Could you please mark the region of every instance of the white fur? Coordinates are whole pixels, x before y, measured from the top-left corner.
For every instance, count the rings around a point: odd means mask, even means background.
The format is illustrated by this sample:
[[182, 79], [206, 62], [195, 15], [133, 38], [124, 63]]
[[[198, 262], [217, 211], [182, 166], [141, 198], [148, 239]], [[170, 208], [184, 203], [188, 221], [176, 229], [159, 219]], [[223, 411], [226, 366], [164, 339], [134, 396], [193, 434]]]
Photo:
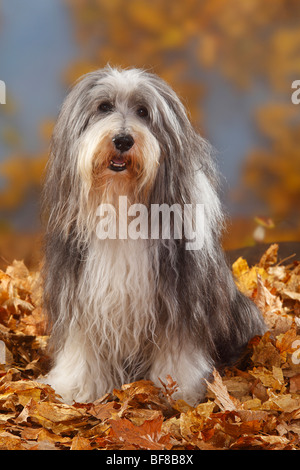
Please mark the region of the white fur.
[[116, 386], [116, 378], [108, 368], [110, 363], [120, 385], [128, 380], [124, 367], [124, 359], [130, 364], [134, 359], [143, 341], [150, 337], [154, 342], [155, 312], [153, 302], [153, 274], [149, 266], [148, 251], [143, 240], [100, 240], [95, 236], [89, 250], [84, 272], [80, 279], [78, 287], [78, 297], [80, 301], [77, 314], [73, 311], [73, 321], [69, 331], [69, 336], [63, 349], [59, 354], [55, 366], [48, 378], [49, 382], [65, 397], [71, 393], [73, 399], [80, 401], [85, 393], [81, 391], [82, 384], [85, 384], [90, 396], [85, 396], [85, 401], [94, 399]]
[[166, 342], [157, 353], [150, 371], [149, 378], [158, 385], [160, 385], [158, 378], [164, 381], [168, 374], [178, 384], [178, 389], [173, 396], [173, 399], [182, 398], [187, 402], [193, 404], [197, 403], [204, 396], [206, 389], [205, 379], [207, 379], [212, 371], [214, 365], [207, 358], [200, 349], [196, 349], [188, 341], [182, 349], [178, 344]]
[[201, 385], [201, 379], [208, 376], [211, 366], [200, 350], [193, 350], [189, 344], [181, 347], [170, 339], [166, 333], [156, 337], [156, 314], [153, 294], [156, 282], [155, 257], [150, 260], [149, 240], [99, 240], [95, 237], [89, 250], [84, 273], [81, 277], [78, 292], [79, 303], [78, 310], [73, 312], [73, 317], [63, 349], [59, 352], [54, 366], [46, 379], [67, 402], [78, 401], [92, 401], [117, 386], [135, 379], [127, 375], [125, 365], [129, 366], [135, 365], [135, 376], [139, 378], [139, 365], [135, 364], [139, 351], [149, 342], [151, 346], [147, 360], [143, 360], [143, 368], [149, 368], [147, 377], [160, 386], [159, 378], [165, 382], [168, 373], [178, 383], [180, 396], [193, 403], [197, 401], [205, 389]]

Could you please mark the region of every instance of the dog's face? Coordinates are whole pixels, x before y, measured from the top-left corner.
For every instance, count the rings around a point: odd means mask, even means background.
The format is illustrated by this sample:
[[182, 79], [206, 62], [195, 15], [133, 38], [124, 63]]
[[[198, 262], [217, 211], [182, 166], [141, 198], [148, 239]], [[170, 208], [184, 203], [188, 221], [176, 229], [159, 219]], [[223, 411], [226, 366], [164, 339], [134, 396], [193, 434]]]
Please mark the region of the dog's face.
[[145, 197], [153, 183], [160, 158], [160, 146], [153, 130], [153, 109], [151, 105], [149, 89], [141, 89], [141, 84], [138, 75], [131, 72], [122, 73], [116, 73], [101, 76], [89, 93], [91, 100], [85, 108], [86, 118], [86, 126], [80, 137], [78, 160], [78, 170], [87, 184], [102, 195], [102, 199], [112, 202], [114, 195], [127, 195], [135, 200], [138, 196]]
[[88, 192], [101, 196], [101, 202], [113, 202], [115, 196], [126, 195], [134, 201], [145, 202], [154, 183], [160, 164], [173, 153], [173, 158], [180, 155], [178, 147], [184, 145], [182, 136], [186, 137], [186, 129], [189, 125], [184, 108], [174, 92], [165, 82], [156, 76], [136, 69], [120, 70], [108, 68], [87, 74], [74, 88], [65, 102], [57, 126], [56, 135], [59, 139], [59, 145], [65, 145], [73, 165], [76, 158], [76, 170]]

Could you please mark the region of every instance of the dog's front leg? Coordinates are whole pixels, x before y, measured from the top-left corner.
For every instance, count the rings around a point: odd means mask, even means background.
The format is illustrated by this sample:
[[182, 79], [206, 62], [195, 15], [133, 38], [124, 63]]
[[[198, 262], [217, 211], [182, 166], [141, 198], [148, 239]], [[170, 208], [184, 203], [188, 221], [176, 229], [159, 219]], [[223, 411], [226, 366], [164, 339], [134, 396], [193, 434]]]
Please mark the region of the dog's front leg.
[[49, 374], [42, 380], [52, 386], [56, 392], [63, 398], [64, 402], [71, 404], [73, 401], [80, 402], [90, 402], [103, 395], [106, 391], [107, 387], [104, 370], [104, 363], [101, 371], [101, 362], [96, 360], [95, 355], [86, 338], [82, 331], [78, 329], [79, 330], [70, 332], [65, 342], [63, 347], [54, 357], [54, 365]]
[[168, 374], [178, 383], [178, 391], [172, 396], [176, 399], [180, 398], [192, 405], [204, 399], [206, 388], [206, 383], [204, 379], [208, 379], [213, 369], [213, 365], [200, 349], [195, 347], [188, 343], [180, 347], [175, 347], [176, 341], [170, 346], [170, 341], [164, 341], [168, 346], [163, 345], [159, 350], [155, 358], [148, 378], [161, 387], [160, 379], [164, 382]]

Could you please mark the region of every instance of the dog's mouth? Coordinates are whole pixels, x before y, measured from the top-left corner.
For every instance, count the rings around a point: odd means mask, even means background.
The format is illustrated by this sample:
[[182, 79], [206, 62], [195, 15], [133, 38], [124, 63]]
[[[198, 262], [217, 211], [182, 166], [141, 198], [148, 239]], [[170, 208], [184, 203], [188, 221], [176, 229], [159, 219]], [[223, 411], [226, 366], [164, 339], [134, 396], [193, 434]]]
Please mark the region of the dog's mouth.
[[120, 172], [125, 170], [127, 165], [127, 162], [123, 156], [115, 156], [110, 160], [109, 169], [116, 172]]

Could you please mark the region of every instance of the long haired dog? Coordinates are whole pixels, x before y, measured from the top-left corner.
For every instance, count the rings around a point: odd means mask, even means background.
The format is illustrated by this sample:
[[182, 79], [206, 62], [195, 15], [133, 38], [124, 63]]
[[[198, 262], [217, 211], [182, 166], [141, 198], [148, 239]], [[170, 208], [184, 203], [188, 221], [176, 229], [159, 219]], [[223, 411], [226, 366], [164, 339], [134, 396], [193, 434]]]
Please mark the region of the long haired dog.
[[[64, 102], [54, 133], [44, 195], [44, 204], [49, 217], [46, 241], [44, 275], [45, 307], [50, 317], [52, 326], [51, 343], [54, 363], [47, 380], [66, 401], [91, 401], [122, 384], [145, 378], [157, 382], [169, 375], [178, 382], [178, 395], [193, 403], [202, 399], [205, 392], [204, 378], [209, 378], [213, 368], [229, 364], [238, 357], [250, 338], [266, 331], [262, 317], [252, 302], [238, 291], [224, 257], [219, 241], [223, 226], [223, 217], [217, 193], [218, 180], [208, 143], [194, 131], [182, 104], [172, 89], [157, 76], [137, 69], [121, 70], [108, 67], [88, 74], [75, 86]], [[187, 249], [187, 237], [174, 237], [174, 217], [170, 217], [171, 237], [163, 237], [160, 230], [158, 237], [99, 237], [96, 232], [99, 221], [99, 204], [111, 204], [118, 213], [120, 196], [127, 198], [128, 204], [143, 204], [147, 209], [163, 205], [181, 207], [202, 204], [204, 208], [203, 244], [200, 249]]]

